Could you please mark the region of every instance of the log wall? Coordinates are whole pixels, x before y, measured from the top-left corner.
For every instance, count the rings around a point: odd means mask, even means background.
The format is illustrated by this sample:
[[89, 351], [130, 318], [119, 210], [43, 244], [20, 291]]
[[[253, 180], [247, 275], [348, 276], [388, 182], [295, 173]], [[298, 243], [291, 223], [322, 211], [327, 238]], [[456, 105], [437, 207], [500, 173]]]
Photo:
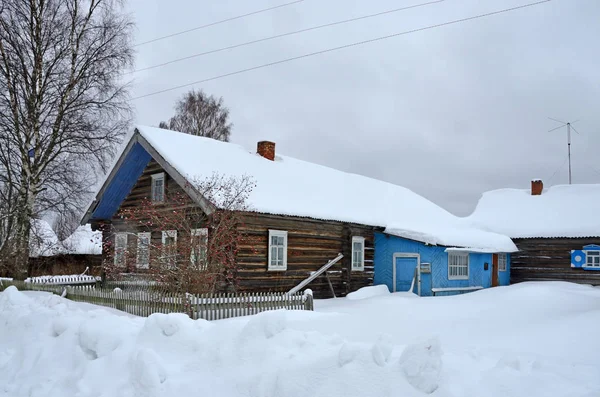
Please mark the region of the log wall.
[[526, 281], [565, 281], [585, 284], [600, 285], [600, 271], [585, 270], [581, 268], [571, 268], [571, 250], [580, 250], [586, 245], [600, 243], [600, 238], [529, 238], [525, 239], [513, 239], [520, 251], [511, 255], [511, 284]]
[[[329, 270], [329, 277], [333, 285], [336, 296], [344, 296], [348, 293], [368, 285], [372, 285], [373, 277], [374, 231], [373, 227], [336, 222], [293, 217], [262, 214], [247, 214], [239, 228], [245, 236], [244, 241], [239, 247], [238, 278], [240, 291], [287, 291], [341, 253], [345, 257]], [[269, 229], [288, 231], [287, 271], [268, 271], [268, 241]], [[365, 238], [365, 271], [351, 271], [351, 246], [352, 236], [361, 236]], [[333, 296], [326, 278], [323, 274], [307, 286], [319, 297], [329, 297]]]

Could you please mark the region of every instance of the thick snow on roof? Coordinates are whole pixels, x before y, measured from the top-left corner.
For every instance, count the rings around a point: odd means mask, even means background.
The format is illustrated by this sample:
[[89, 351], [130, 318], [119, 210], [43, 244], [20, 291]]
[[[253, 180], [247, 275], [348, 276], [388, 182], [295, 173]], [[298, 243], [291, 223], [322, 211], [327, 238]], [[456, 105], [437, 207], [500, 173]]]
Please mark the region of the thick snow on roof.
[[473, 214], [465, 219], [480, 227], [515, 238], [588, 237], [595, 237], [600, 236], [600, 184], [580, 184], [576, 185], [559, 185], [544, 189], [540, 196], [532, 196], [529, 189], [503, 189], [491, 191], [483, 194]]
[[333, 220], [383, 227], [395, 225], [389, 232], [399, 236], [435, 244], [485, 248], [500, 251], [512, 251], [516, 249], [510, 240], [504, 236], [487, 233], [468, 227], [458, 218], [426, 199], [403, 187], [366, 177], [341, 171], [277, 154], [275, 161], [268, 160], [238, 145], [156, 128], [139, 126], [138, 131], [164, 158], [172, 167], [189, 180], [199, 180], [210, 177], [214, 173], [226, 175], [250, 175], [257, 184], [250, 196], [248, 203], [253, 211], [273, 214], [309, 217], [318, 219]]
[[92, 231], [89, 224], [77, 228], [74, 233], [61, 242], [47, 221], [35, 218], [32, 222], [32, 227], [30, 239], [30, 257], [43, 257], [66, 254], [85, 255], [101, 255], [102, 251], [102, 233], [99, 231]]
[[72, 234], [64, 240], [62, 242], [63, 249], [65, 254], [92, 255], [101, 255], [102, 251], [102, 231], [92, 231], [90, 223], [78, 227], [73, 234]]
[[62, 247], [58, 238], [51, 226], [47, 221], [40, 219], [32, 219], [31, 221], [30, 242], [29, 240], [30, 257], [51, 256], [58, 254], [61, 250]]

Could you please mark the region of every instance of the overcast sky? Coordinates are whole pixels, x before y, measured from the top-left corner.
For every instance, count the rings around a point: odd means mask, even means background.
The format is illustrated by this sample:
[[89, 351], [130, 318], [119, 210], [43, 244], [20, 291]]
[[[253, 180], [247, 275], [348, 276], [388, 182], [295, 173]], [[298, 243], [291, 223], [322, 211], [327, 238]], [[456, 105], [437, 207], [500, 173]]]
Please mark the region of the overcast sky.
[[[234, 126], [231, 140], [253, 151], [258, 140], [275, 140], [278, 153], [405, 186], [460, 216], [471, 212], [483, 191], [505, 187], [528, 188], [530, 179], [542, 178], [546, 186], [568, 183], [566, 128], [547, 132], [558, 125], [547, 117], [568, 121], [581, 120], [573, 125], [582, 135], [572, 133], [573, 183], [600, 183], [600, 0], [555, 0], [534, 7], [424, 31], [307, 58], [193, 86], [225, 99]], [[133, 97], [290, 57], [528, 3], [532, 0], [449, 0], [439, 3], [245, 47], [133, 74]], [[297, 4], [137, 47], [137, 69], [192, 54], [322, 24], [425, 2], [429, 0], [306, 0]], [[137, 25], [137, 43], [292, 0], [133, 0], [128, 4]], [[188, 89], [182, 89], [134, 101], [137, 124], [156, 125], [172, 115], [174, 102]], [[328, 193], [335, 194], [335, 180]]]

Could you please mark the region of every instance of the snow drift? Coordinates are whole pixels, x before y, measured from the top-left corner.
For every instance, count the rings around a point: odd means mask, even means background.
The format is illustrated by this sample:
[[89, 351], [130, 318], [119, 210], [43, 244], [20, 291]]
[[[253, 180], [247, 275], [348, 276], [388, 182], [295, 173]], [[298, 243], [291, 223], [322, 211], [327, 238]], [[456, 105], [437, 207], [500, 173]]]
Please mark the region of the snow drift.
[[319, 313], [275, 311], [249, 317], [210, 322], [190, 319], [180, 314], [156, 314], [146, 318], [133, 317], [114, 310], [73, 302], [45, 293], [21, 293], [12, 286], [0, 295], [0, 396], [179, 396], [215, 395], [222, 396], [425, 396], [571, 396], [588, 397], [600, 395], [599, 340], [579, 337], [581, 329], [591, 330], [600, 323], [600, 289], [563, 283], [550, 283], [545, 285], [531, 284], [483, 291], [456, 297], [418, 298], [400, 294], [374, 294], [371, 288], [359, 300], [337, 299], [316, 302]]

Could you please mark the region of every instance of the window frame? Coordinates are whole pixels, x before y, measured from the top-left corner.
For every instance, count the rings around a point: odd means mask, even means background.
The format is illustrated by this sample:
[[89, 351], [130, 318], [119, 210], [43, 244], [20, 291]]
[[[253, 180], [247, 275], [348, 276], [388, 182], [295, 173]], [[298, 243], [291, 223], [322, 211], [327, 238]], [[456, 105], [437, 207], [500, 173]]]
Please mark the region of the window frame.
[[[152, 182], [151, 185], [151, 199], [152, 203], [164, 203], [165, 201], [165, 195], [166, 179], [165, 174], [166, 173], [162, 172], [160, 173], [156, 173], [151, 175]], [[160, 200], [156, 199], [155, 196], [155, 181], [158, 180], [162, 181], [162, 196]]]
[[[271, 230], [270, 228], [268, 238], [268, 257], [267, 259], [268, 271], [287, 271], [287, 261], [288, 239], [288, 232], [280, 230]], [[272, 263], [273, 258], [272, 255], [272, 249], [274, 246], [272, 243], [272, 237], [283, 237], [283, 251], [282, 266], [274, 265]], [[275, 259], [278, 260], [279, 258]], [[276, 246], [279, 247], [279, 245]]]
[[[351, 271], [364, 271], [365, 257], [365, 238], [361, 236], [352, 236], [351, 243]], [[361, 254], [360, 262], [359, 266], [355, 266], [355, 253], [358, 252], [354, 248], [355, 243], [360, 243], [361, 245], [360, 256]]]
[[[456, 251], [448, 252], [448, 280], [469, 280], [470, 274], [470, 256], [468, 252]], [[458, 269], [464, 266], [460, 265], [451, 265], [451, 256], [462, 257], [467, 257], [466, 268], [466, 275], [451, 275], [451, 270], [450, 272], [451, 267], [455, 267]]]
[[[115, 232], [114, 251], [114, 256], [113, 260], [115, 266], [122, 267], [126, 267], [126, 258], [128, 246], [128, 233], [124, 232]], [[119, 246], [119, 237], [124, 237], [124, 246], [122, 247], [122, 251], [118, 252]]]
[[[508, 268], [508, 254], [504, 253], [498, 253], [498, 271], [501, 272], [506, 272]], [[502, 264], [501, 258], [503, 258], [503, 262]]]
[[[150, 252], [151, 236], [151, 232], [139, 232], [137, 234], [137, 238], [136, 261], [136, 267], [142, 269], [148, 269], [150, 262]], [[146, 246], [147, 250], [146, 259], [146, 263], [142, 263], [140, 260], [141, 254], [140, 246], [140, 242], [142, 238], [147, 238], [147, 244]]]
[[[199, 242], [204, 245], [203, 250], [204, 259], [204, 263], [201, 267], [201, 270], [206, 270], [208, 266], [208, 228], [195, 228], [190, 230], [190, 241], [191, 245], [190, 254], [190, 262], [194, 265], [197, 261], [194, 242], [194, 237], [200, 237]], [[198, 244], [198, 250], [202, 252], [202, 246]]]
[[[177, 230], [163, 230], [161, 234], [162, 250], [162, 260], [172, 258], [174, 263], [168, 263], [168, 265], [172, 266], [177, 264], [177, 243], [178, 235]], [[167, 253], [166, 250], [167, 245], [166, 244], [166, 238], [174, 238], [174, 247], [175, 253]]]
[[[583, 267], [587, 269], [599, 269], [600, 271], [600, 259], [598, 259], [599, 263], [598, 265], [594, 265], [592, 260], [592, 264], [590, 266], [590, 258], [600, 258], [600, 249], [596, 250], [597, 249], [593, 249], [591, 250], [586, 250], [584, 251], [586, 255], [586, 259], [584, 264]], [[592, 255], [589, 254], [592, 253]]]

